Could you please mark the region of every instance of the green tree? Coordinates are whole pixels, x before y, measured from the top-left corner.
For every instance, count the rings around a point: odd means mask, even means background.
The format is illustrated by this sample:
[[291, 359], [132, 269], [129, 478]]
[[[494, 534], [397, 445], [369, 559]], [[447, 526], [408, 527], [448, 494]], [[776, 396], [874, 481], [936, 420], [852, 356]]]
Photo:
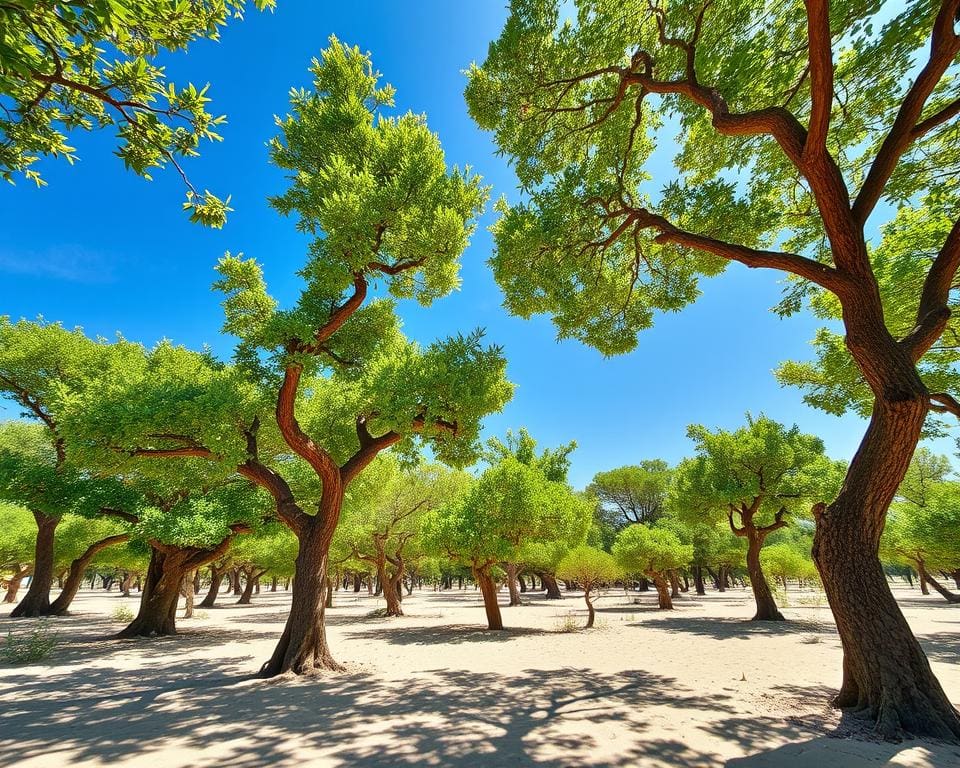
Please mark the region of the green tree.
[[584, 597], [588, 610], [588, 617], [585, 628], [593, 628], [595, 619], [595, 610], [591, 597], [592, 592], [618, 578], [620, 570], [616, 560], [607, 552], [583, 545], [575, 548], [566, 553], [557, 566], [557, 575], [562, 579], [578, 583], [584, 592]]
[[36, 527], [32, 515], [26, 508], [0, 500], [0, 569], [11, 574], [4, 578], [3, 586], [6, 591], [2, 602], [9, 603], [15, 602], [23, 579], [32, 573], [36, 531]]
[[788, 525], [791, 516], [836, 493], [840, 479], [838, 467], [825, 457], [822, 440], [802, 433], [796, 425], [788, 428], [764, 416], [755, 419], [748, 416], [748, 424], [734, 431], [718, 430], [712, 432], [697, 424], [688, 428], [688, 435], [695, 443], [696, 457], [680, 462], [674, 488], [676, 506], [692, 515], [703, 515], [713, 521], [726, 517], [732, 533], [747, 540], [746, 564], [756, 604], [755, 620], [783, 620], [764, 575], [760, 555], [767, 535]]
[[[246, 0], [205, 0], [190, 3], [113, 0], [106, 2], [35, 2], [31, 0], [9, 0], [0, 5], [0, 105], [5, 106], [0, 119], [0, 176], [12, 182], [18, 173], [39, 185], [46, 183], [34, 166], [44, 156], [61, 157], [72, 163], [76, 158], [67, 133], [116, 126], [119, 144], [117, 153], [127, 168], [149, 180], [151, 169], [170, 164], [176, 168], [188, 189], [185, 206], [194, 221], [219, 228], [225, 221], [230, 202], [193, 188], [182, 167], [181, 159], [197, 155], [201, 140], [221, 140], [216, 131], [226, 118], [208, 113], [207, 87], [178, 86], [166, 79], [164, 68], [156, 63], [159, 53], [185, 50], [195, 39], [219, 40], [220, 29], [231, 18], [242, 18]], [[275, 0], [254, 0], [257, 9], [273, 8]]]
[[[237, 604], [250, 604], [255, 586], [263, 576], [270, 574], [274, 576], [292, 576], [297, 552], [296, 538], [286, 526], [276, 522], [272, 522], [261, 526], [250, 535], [239, 538], [231, 546], [229, 555], [232, 566], [240, 568], [244, 575], [246, 583]], [[218, 588], [220, 579], [216, 579]]]
[[584, 498], [574, 493], [566, 484], [549, 480], [538, 466], [525, 464], [512, 454], [507, 454], [484, 472], [461, 500], [426, 515], [423, 524], [423, 538], [428, 552], [445, 555], [469, 567], [482, 592], [489, 630], [502, 630], [503, 624], [492, 572], [499, 564], [517, 562], [524, 542], [537, 543], [541, 540], [568, 540], [578, 536], [582, 544], [590, 518], [590, 505]]
[[[884, 520], [931, 410], [960, 414], [955, 396], [957, 347], [940, 341], [955, 334], [953, 285], [960, 262], [960, 223], [957, 219], [960, 110], [955, 91], [955, 66], [960, 48], [956, 0], [913, 0], [904, 4], [821, 1], [764, 8], [737, 0], [654, 2], [606, 0], [511, 0], [509, 19], [482, 66], [472, 68], [466, 94], [470, 112], [514, 163], [524, 194], [513, 207], [502, 203], [492, 264], [510, 311], [523, 316], [550, 312], [561, 336], [578, 338], [610, 354], [630, 350], [658, 311], [675, 311], [697, 299], [700, 279], [720, 273], [730, 263], [775, 270], [793, 278], [781, 312], [799, 311], [807, 296], [843, 324], [842, 337], [830, 335], [815, 366], [784, 377], [807, 386], [812, 403], [837, 411], [857, 403], [871, 421], [838, 497], [819, 515], [813, 553], [844, 645], [844, 676], [836, 705], [869, 711], [882, 734], [893, 739], [905, 732], [960, 740], [960, 718], [942, 690], [890, 592], [877, 554]], [[675, 171], [667, 180], [653, 159], [675, 148]]]
[[[500, 349], [483, 346], [480, 332], [439, 341], [424, 348], [405, 339], [399, 330], [393, 299], [414, 298], [426, 305], [456, 287], [458, 264], [486, 195], [475, 175], [448, 168], [438, 139], [418, 115], [388, 116], [394, 89], [381, 85], [368, 56], [333, 39], [311, 68], [315, 88], [292, 92], [292, 113], [279, 121], [281, 135], [270, 144], [274, 163], [291, 172], [289, 189], [271, 201], [280, 213], [298, 215], [298, 228], [310, 237], [303, 290], [294, 308], [281, 311], [267, 292], [258, 263], [227, 255], [219, 264], [226, 319], [224, 330], [240, 337], [236, 368], [168, 347], [147, 358], [146, 375], [126, 378], [126, 391], [117, 393], [110, 430], [105, 419], [85, 427], [116, 446], [119, 420], [128, 450], [141, 457], [193, 456], [211, 460], [269, 491], [275, 502], [275, 515], [294, 532], [299, 542], [291, 613], [272, 658], [262, 666], [261, 675], [339, 668], [325, 640], [324, 610], [328, 557], [348, 486], [387, 447], [411, 456], [418, 442], [428, 444], [439, 461], [468, 464], [476, 457], [481, 418], [500, 409], [512, 394]], [[393, 297], [366, 301], [376, 287]], [[132, 402], [140, 403], [136, 420], [128, 415]], [[274, 426], [261, 418], [272, 410]]]
[[662, 528], [651, 528], [643, 524], [632, 524], [619, 533], [613, 547], [612, 554], [624, 572], [631, 575], [642, 575], [652, 580], [658, 592], [658, 604], [661, 609], [673, 609], [669, 587], [668, 576], [669, 571], [687, 566], [693, 557], [693, 549], [692, 545], [682, 543], [679, 537], [672, 531]]
[[632, 523], [653, 523], [663, 514], [671, 480], [672, 472], [666, 462], [656, 459], [641, 461], [639, 465], [624, 466], [596, 474], [586, 491], [596, 497], [603, 514], [603, 520], [618, 530]]

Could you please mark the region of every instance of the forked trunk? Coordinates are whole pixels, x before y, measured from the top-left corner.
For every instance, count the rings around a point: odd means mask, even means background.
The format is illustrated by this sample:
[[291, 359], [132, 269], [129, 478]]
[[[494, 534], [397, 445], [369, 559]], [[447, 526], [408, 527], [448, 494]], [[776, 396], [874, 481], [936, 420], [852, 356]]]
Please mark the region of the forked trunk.
[[863, 440], [850, 465], [841, 492], [832, 504], [815, 508], [816, 530], [812, 553], [839, 631], [844, 653], [842, 687], [835, 701], [836, 706], [856, 710], [875, 721], [878, 732], [885, 738], [899, 740], [905, 733], [960, 742], [960, 717], [949, 702], [891, 592], [877, 554], [888, 508], [905, 474], [917, 444], [927, 411], [928, 397], [914, 369], [908, 364], [886, 371], [891, 378], [885, 389], [889, 397], [875, 400], [871, 421]]
[[259, 676], [267, 678], [290, 672], [296, 674], [308, 674], [322, 670], [343, 671], [343, 667], [334, 660], [327, 643], [325, 632], [325, 596], [327, 580], [327, 561], [333, 530], [325, 530], [320, 524], [320, 515], [307, 521], [298, 535], [299, 550], [295, 563], [291, 608], [282, 635], [271, 657], [260, 669]]
[[251, 567], [250, 569], [243, 569], [243, 573], [245, 578], [245, 584], [240, 597], [237, 602], [237, 604], [251, 605], [254, 586], [256, 581], [255, 572]]
[[382, 588], [382, 593], [386, 603], [386, 615], [391, 617], [404, 616], [399, 593], [399, 581], [402, 577], [402, 573], [389, 574], [386, 567], [385, 559], [381, 559], [376, 562], [377, 572], [377, 576]]
[[562, 599], [562, 595], [557, 582], [553, 575], [544, 572], [540, 574], [541, 580], [546, 592], [545, 599]]
[[106, 548], [129, 540], [129, 534], [119, 534], [101, 540], [90, 545], [83, 554], [72, 562], [60, 593], [55, 600], [51, 603], [49, 611], [50, 615], [62, 615], [66, 614], [82, 583], [83, 575], [89, 564], [96, 554]]
[[50, 611], [49, 595], [54, 575], [54, 559], [55, 531], [60, 519], [46, 515], [40, 511], [32, 511], [38, 528], [32, 578], [26, 595], [10, 614], [10, 618], [36, 617], [49, 615]]
[[518, 588], [517, 569], [516, 563], [510, 562], [504, 564], [505, 569], [507, 576], [507, 581], [509, 593], [509, 606], [517, 606], [521, 605], [520, 592]]
[[482, 594], [489, 630], [504, 630], [497, 595], [497, 589], [492, 577], [486, 568], [475, 571], [475, 578], [480, 588]]
[[649, 575], [655, 586], [658, 597], [658, 604], [660, 609], [673, 609], [673, 606], [668, 582], [664, 575], [660, 573], [651, 573]]
[[777, 606], [761, 566], [760, 556], [763, 540], [751, 523], [746, 529], [748, 542], [747, 557], [747, 567], [756, 606], [756, 613], [751, 620], [758, 621], [785, 621]]

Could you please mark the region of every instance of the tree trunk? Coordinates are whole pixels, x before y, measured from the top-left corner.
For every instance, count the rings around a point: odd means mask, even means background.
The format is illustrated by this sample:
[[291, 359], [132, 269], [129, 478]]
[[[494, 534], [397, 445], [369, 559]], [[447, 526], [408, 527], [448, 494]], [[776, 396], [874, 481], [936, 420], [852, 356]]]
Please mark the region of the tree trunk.
[[194, 612], [194, 599], [195, 595], [194, 586], [194, 581], [196, 573], [196, 568], [194, 571], [185, 573], [181, 583], [180, 592], [185, 600], [183, 619], [188, 619], [193, 618]]
[[668, 581], [663, 574], [650, 574], [658, 595], [658, 604], [660, 609], [673, 609], [672, 599], [670, 593]]
[[278, 584], [278, 580], [277, 576], [273, 576], [271, 580], [271, 586], [270, 591], [275, 593], [277, 590]]
[[517, 570], [516, 563], [509, 562], [504, 564], [507, 576], [507, 581], [509, 593], [509, 606], [517, 606], [521, 605], [520, 593], [518, 589]]
[[176, 634], [176, 611], [182, 582], [187, 570], [187, 554], [184, 550], [164, 547], [165, 552], [152, 546], [151, 557], [143, 588], [138, 614], [128, 626], [115, 636], [119, 638], [162, 636]]
[[399, 578], [402, 578], [402, 574], [389, 575], [387, 571], [385, 559], [380, 558], [375, 562], [377, 573], [377, 579], [380, 585], [383, 596], [386, 602], [386, 616], [393, 617], [404, 616], [400, 597], [398, 594], [398, 584]]
[[679, 580], [675, 571], [671, 569], [668, 574], [671, 590], [671, 599], [679, 597], [680, 591], [679, 584]]
[[873, 361], [885, 368], [871, 371], [875, 378], [883, 374], [883, 389], [874, 383], [874, 392], [882, 391], [884, 397], [877, 397], [867, 432], [849, 467], [841, 492], [830, 506], [817, 505], [814, 510], [816, 529], [812, 551], [843, 645], [843, 683], [834, 705], [860, 711], [875, 721], [878, 732], [887, 739], [901, 739], [904, 733], [960, 741], [960, 717], [951, 705], [890, 591], [877, 553], [888, 508], [906, 472], [920, 436], [930, 400], [911, 362], [897, 359], [906, 355], [897, 347], [887, 357]]
[[954, 580], [957, 589], [960, 589], [960, 569], [956, 569], [950, 573], [951, 576]]
[[354, 593], [360, 593], [362, 585], [362, 580], [360, 574], [356, 573], [353, 576], [353, 589]]
[[950, 603], [960, 603], [960, 595], [953, 594], [930, 575], [929, 572], [925, 572], [924, 577], [929, 584], [945, 599]]
[[59, 518], [46, 515], [41, 512], [32, 510], [38, 529], [35, 547], [35, 557], [31, 581], [27, 592], [23, 599], [10, 613], [10, 618], [35, 617], [49, 615], [50, 609], [49, 593], [53, 582], [55, 533]]
[[545, 599], [563, 599], [557, 582], [553, 575], [544, 572], [539, 575], [546, 591]]
[[746, 525], [746, 532], [748, 541], [747, 560], [747, 566], [751, 585], [756, 605], [756, 613], [751, 620], [758, 621], [784, 621], [785, 619], [778, 608], [761, 567], [760, 554], [763, 542], [763, 538], [752, 524]]
[[504, 630], [497, 594], [497, 588], [490, 574], [486, 569], [475, 571], [475, 578], [481, 590], [489, 630]]
[[203, 600], [198, 605], [203, 608], [210, 608], [214, 606], [220, 590], [224, 576], [224, 569], [211, 564], [209, 570], [210, 570], [211, 582], [207, 593]]
[[703, 578], [702, 567], [698, 565], [694, 567], [694, 579], [696, 594], [700, 596], [705, 595], [705, 587]]
[[339, 506], [342, 502], [342, 495], [331, 503], [332, 509], [324, 509], [304, 523], [297, 533], [300, 548], [296, 559], [291, 607], [283, 632], [271, 658], [261, 667], [260, 676], [269, 678], [285, 673], [308, 674], [321, 670], [343, 671], [343, 667], [334, 660], [327, 643], [325, 631], [325, 596], [327, 581], [327, 565], [329, 548], [339, 515]]
[[131, 573], [125, 572], [121, 580], [120, 587], [121, 595], [125, 597], [129, 597], [131, 589], [135, 580], [135, 574]]
[[326, 583], [325, 608], [333, 609], [333, 592], [334, 592], [332, 579], [327, 578]]
[[3, 602], [7, 603], [11, 603], [15, 602], [23, 579], [30, 575], [32, 571], [32, 565], [28, 565], [21, 568], [11, 576], [7, 583], [6, 592]]
[[590, 590], [585, 588], [584, 597], [588, 611], [588, 618], [585, 627], [587, 629], [593, 628], [595, 619], [595, 611], [594, 606], [590, 598]]
[[231, 574], [231, 583], [233, 594], [239, 597], [242, 595], [241, 576], [241, 568], [233, 568]]
[[201, 585], [200, 572], [198, 568], [194, 574], [193, 584], [194, 594], [198, 594], [201, 590]]
[[108, 537], [90, 545], [80, 556], [71, 563], [68, 575], [64, 582], [63, 587], [59, 595], [50, 605], [49, 614], [61, 616], [66, 614], [82, 583], [84, 574], [90, 562], [97, 553], [110, 546], [128, 541], [130, 537], [126, 533]]
[[245, 577], [245, 584], [240, 597], [236, 603], [246, 605], [251, 604], [253, 591], [255, 580], [254, 570], [251, 568], [242, 570]]
[[644, 577], [640, 577], [638, 580], [638, 591], [644, 592], [649, 591], [649, 583], [648, 579]]
[[925, 563], [922, 559], [915, 560], [917, 568], [919, 586], [922, 595], [929, 595], [930, 593], [928, 587], [928, 578], [926, 570]]
[[519, 585], [520, 593], [527, 593], [527, 585], [525, 580], [523, 576], [519, 575], [518, 574], [517, 579]]

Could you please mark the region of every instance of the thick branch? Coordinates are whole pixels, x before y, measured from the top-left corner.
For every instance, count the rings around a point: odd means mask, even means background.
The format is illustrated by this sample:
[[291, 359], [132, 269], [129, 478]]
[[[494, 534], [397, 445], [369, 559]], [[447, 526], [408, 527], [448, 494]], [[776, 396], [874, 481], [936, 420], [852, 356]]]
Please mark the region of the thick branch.
[[324, 494], [331, 492], [338, 492], [340, 485], [340, 475], [338, 467], [329, 453], [316, 444], [301, 428], [295, 416], [295, 405], [302, 368], [299, 364], [291, 363], [286, 366], [284, 378], [278, 397], [276, 408], [276, 420], [281, 433], [288, 446], [299, 456], [309, 463], [322, 481]]
[[882, 196], [887, 183], [901, 157], [915, 139], [924, 132], [915, 133], [927, 100], [960, 50], [960, 37], [954, 31], [955, 18], [960, 8], [960, 0], [943, 0], [933, 26], [931, 37], [929, 58], [905, 96], [892, 125], [880, 147], [853, 205], [853, 215], [858, 224], [863, 225]]
[[960, 218], [954, 224], [925, 279], [917, 314], [916, 326], [900, 343], [909, 350], [914, 363], [918, 361], [943, 333], [951, 314], [948, 303], [951, 290], [960, 265]]
[[833, 67], [829, 13], [829, 3], [825, 0], [806, 0], [808, 39], [808, 52], [811, 83], [811, 99], [812, 105], [808, 131], [804, 151], [806, 157], [826, 151], [826, 142], [833, 101], [834, 65]]
[[960, 402], [950, 394], [946, 393], [931, 393], [929, 396], [930, 402], [930, 409], [939, 413], [950, 413], [960, 419]]

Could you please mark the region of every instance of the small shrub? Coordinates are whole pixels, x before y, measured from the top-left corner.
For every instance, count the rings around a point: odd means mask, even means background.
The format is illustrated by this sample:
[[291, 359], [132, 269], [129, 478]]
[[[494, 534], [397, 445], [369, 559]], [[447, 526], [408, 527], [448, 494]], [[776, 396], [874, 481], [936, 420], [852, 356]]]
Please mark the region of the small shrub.
[[804, 636], [801, 640], [802, 643], [807, 644], [818, 644], [822, 642], [822, 638], [818, 635], [807, 635], [809, 636]]
[[554, 626], [556, 631], [560, 633], [571, 633], [580, 631], [583, 627], [583, 620], [572, 613], [558, 618]]
[[131, 609], [124, 605], [119, 605], [111, 612], [111, 619], [119, 623], [130, 623], [135, 617], [135, 615]]
[[203, 620], [209, 619], [209, 613], [205, 611], [195, 611], [192, 618]]
[[40, 619], [28, 634], [20, 636], [15, 636], [9, 631], [0, 650], [0, 656], [6, 664], [23, 664], [41, 660], [49, 655], [57, 643], [57, 635], [51, 631], [46, 620]]

